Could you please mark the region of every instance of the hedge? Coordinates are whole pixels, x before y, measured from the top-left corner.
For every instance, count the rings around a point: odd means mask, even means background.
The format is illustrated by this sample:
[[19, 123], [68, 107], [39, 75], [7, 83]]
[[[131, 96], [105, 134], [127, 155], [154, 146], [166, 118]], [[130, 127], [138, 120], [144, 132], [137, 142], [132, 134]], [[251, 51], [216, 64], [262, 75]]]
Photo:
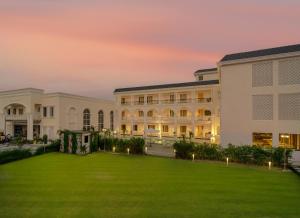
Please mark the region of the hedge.
[[30, 157], [42, 154], [44, 153], [55, 152], [59, 151], [60, 144], [60, 140], [56, 140], [49, 145], [39, 147], [34, 153], [28, 149], [17, 149], [0, 152], [0, 164], [2, 164], [14, 161], [19, 160]]
[[[281, 147], [271, 148], [264, 148], [256, 146], [246, 145], [239, 146], [229, 145], [226, 149], [218, 145], [205, 143], [201, 144], [197, 144], [183, 140], [183, 141], [176, 142], [173, 146], [176, 151], [175, 158], [187, 159], [191, 159], [193, 154], [195, 155], [195, 159], [206, 160], [213, 160], [224, 161], [228, 157], [230, 162], [234, 162], [246, 164], [265, 165], [270, 161], [276, 166], [284, 166], [284, 160], [285, 154], [287, 159], [291, 157], [292, 153], [292, 149], [285, 149]], [[286, 154], [283, 153], [286, 152]]]

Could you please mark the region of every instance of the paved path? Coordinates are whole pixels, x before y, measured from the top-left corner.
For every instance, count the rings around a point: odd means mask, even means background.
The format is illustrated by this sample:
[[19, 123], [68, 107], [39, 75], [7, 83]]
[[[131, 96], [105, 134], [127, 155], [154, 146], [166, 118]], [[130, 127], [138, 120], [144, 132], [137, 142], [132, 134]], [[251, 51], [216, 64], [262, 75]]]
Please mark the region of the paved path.
[[148, 145], [147, 146], [147, 154], [150, 155], [159, 156], [170, 157], [174, 157], [174, 152], [172, 146], [164, 146], [160, 144], [152, 144], [151, 147]]

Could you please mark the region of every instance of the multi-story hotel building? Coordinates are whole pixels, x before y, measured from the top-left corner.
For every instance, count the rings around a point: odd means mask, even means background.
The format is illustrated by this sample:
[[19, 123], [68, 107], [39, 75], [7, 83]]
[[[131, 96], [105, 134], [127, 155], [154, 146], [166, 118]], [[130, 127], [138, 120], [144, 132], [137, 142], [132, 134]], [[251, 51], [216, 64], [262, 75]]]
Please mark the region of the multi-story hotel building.
[[118, 115], [117, 130], [123, 134], [139, 136], [147, 136], [149, 132], [151, 136], [155, 136], [164, 139], [175, 139], [184, 135], [187, 137], [193, 136], [193, 139], [218, 143], [219, 139], [220, 125], [220, 112], [219, 107], [220, 97], [219, 76], [216, 68], [199, 70], [194, 73], [196, 81], [192, 82], [149, 86], [125, 88], [116, 89], [114, 92], [116, 100], [117, 113]]
[[300, 45], [294, 45], [226, 55], [219, 61], [217, 68], [199, 70], [194, 73], [195, 81], [191, 82], [126, 88], [119, 88], [114, 91], [115, 102], [61, 93], [46, 93], [42, 90], [36, 89], [25, 89], [0, 92], [0, 132], [13, 135], [20, 134], [30, 139], [46, 134], [51, 138], [58, 137], [56, 132], [60, 129], [80, 130], [84, 129], [89, 130], [93, 125], [97, 131], [104, 128], [116, 130], [117, 134], [136, 136], [152, 136], [162, 139], [174, 140], [184, 135], [188, 137], [192, 136], [193, 140], [220, 143], [225, 147], [230, 143], [238, 145], [243, 144], [249, 144], [283, 146], [300, 149]]
[[291, 147], [300, 150], [300, 45], [294, 45], [274, 48], [227, 55], [218, 63], [221, 79], [221, 144], [226, 145], [229, 143], [238, 144], [253, 144]]
[[63, 93], [46, 93], [42, 90], [38, 89], [29, 88], [27, 89], [23, 89], [0, 92], [0, 132], [14, 136], [19, 135], [28, 139], [31, 140], [35, 137], [42, 137], [45, 133], [51, 140], [59, 137], [56, 131], [65, 129], [72, 130], [90, 130], [93, 126], [96, 130], [105, 128], [110, 129], [114, 129], [114, 103], [109, 101]]

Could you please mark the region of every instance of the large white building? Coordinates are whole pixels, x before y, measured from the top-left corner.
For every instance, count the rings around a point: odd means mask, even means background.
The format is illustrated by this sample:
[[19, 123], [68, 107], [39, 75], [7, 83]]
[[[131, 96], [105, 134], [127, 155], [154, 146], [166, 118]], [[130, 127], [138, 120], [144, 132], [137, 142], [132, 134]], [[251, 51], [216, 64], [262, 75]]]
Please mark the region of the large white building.
[[219, 77], [216, 67], [211, 69], [206, 69], [195, 72], [196, 81], [192, 82], [149, 86], [125, 88], [116, 89], [114, 92], [116, 99], [116, 105], [118, 117], [117, 128], [120, 132], [128, 135], [147, 136], [148, 130], [153, 129], [157, 132], [152, 132], [150, 136], [155, 136], [161, 139], [175, 139], [184, 135], [188, 138], [192, 133], [194, 140], [213, 142], [219, 143], [220, 121], [220, 112], [219, 108], [220, 96]]
[[281, 146], [292, 147], [296, 149], [300, 149], [300, 45], [287, 46], [227, 55], [218, 63], [219, 70], [221, 77], [221, 144], [226, 145], [229, 143], [238, 144], [251, 144]]
[[114, 91], [115, 102], [61, 93], [46, 93], [42, 90], [36, 89], [24, 89], [0, 92], [0, 131], [6, 134], [27, 136], [28, 139], [46, 134], [51, 138], [57, 138], [57, 130], [64, 129], [76, 130], [89, 129], [93, 126], [97, 131], [105, 128], [114, 130], [119, 134], [148, 137], [148, 133], [159, 139], [174, 140], [184, 135], [188, 137], [192, 136], [193, 140], [219, 143], [226, 147], [229, 143], [238, 145], [243, 144], [254, 144], [268, 146], [286, 146], [300, 150], [300, 45], [294, 45], [233, 54], [225, 55], [218, 63], [216, 68], [199, 70], [194, 73], [195, 81], [191, 82], [137, 87], [119, 88]]
[[29, 88], [27, 89], [23, 89], [0, 92], [0, 131], [13, 136], [20, 135], [30, 140], [31, 140], [35, 137], [42, 137], [45, 133], [51, 139], [59, 138], [58, 137], [57, 131], [66, 129], [73, 130], [88, 130], [93, 126], [96, 130], [105, 128], [114, 129], [114, 103], [109, 101], [63, 93], [46, 93], [42, 90], [38, 89]]

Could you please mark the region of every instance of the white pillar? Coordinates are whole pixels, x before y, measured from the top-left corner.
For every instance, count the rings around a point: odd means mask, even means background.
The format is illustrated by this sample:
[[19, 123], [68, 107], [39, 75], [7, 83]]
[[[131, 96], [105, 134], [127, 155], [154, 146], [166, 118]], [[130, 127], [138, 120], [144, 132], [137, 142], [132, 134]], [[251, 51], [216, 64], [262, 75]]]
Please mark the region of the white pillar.
[[2, 133], [6, 134], [5, 131], [5, 114], [1, 113], [0, 116], [0, 132], [4, 132]]
[[32, 114], [28, 114], [27, 117], [27, 140], [33, 140], [33, 118]]

